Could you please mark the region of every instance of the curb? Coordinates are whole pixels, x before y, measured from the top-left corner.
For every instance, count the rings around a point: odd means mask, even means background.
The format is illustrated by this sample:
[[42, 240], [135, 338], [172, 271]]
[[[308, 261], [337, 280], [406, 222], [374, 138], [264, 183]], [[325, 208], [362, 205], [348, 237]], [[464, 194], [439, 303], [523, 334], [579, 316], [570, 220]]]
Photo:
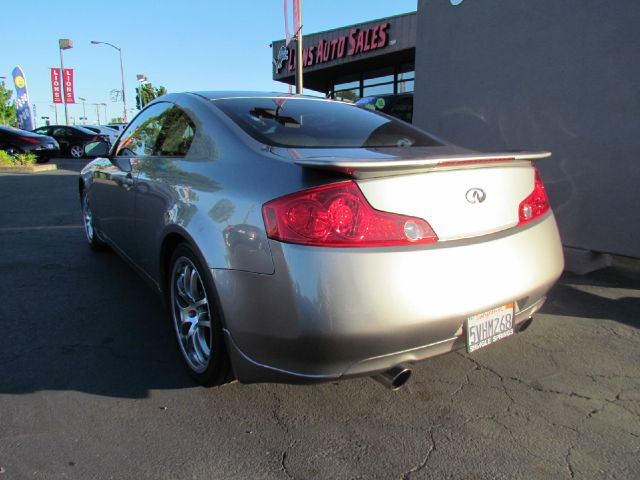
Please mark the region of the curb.
[[38, 173], [40, 172], [57, 170], [57, 164], [39, 164], [37, 165], [31, 165], [9, 166], [0, 166], [0, 173]]

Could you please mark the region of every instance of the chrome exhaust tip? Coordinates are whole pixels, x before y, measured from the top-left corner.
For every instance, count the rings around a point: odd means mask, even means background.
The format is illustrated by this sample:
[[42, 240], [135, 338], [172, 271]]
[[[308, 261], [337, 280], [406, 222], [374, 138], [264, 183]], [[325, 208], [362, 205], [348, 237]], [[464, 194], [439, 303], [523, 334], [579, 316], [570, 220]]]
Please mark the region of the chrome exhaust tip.
[[530, 327], [533, 321], [533, 317], [531, 317], [529, 318], [517, 326], [517, 332], [519, 333], [524, 331]]
[[398, 365], [386, 371], [370, 377], [387, 388], [393, 391], [400, 389], [409, 379], [412, 373], [411, 369], [402, 365]]

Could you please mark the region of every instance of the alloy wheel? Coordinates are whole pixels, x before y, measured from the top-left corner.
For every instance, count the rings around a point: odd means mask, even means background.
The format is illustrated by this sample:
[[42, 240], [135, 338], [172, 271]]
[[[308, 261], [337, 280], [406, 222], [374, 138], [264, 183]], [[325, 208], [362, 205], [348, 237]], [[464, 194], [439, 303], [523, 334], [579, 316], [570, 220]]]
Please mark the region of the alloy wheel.
[[171, 276], [171, 304], [173, 321], [179, 345], [186, 362], [195, 373], [203, 373], [209, 365], [212, 352], [211, 347], [212, 334], [209, 301], [200, 273], [192, 261], [185, 256], [181, 256], [174, 263]]
[[82, 196], [82, 211], [84, 223], [84, 227], [87, 240], [90, 244], [94, 241], [95, 234], [95, 230], [93, 226], [93, 215], [90, 206], [87, 192], [85, 191]]
[[70, 149], [70, 153], [73, 158], [82, 158], [84, 154], [84, 150], [82, 146], [78, 145], [73, 145]]

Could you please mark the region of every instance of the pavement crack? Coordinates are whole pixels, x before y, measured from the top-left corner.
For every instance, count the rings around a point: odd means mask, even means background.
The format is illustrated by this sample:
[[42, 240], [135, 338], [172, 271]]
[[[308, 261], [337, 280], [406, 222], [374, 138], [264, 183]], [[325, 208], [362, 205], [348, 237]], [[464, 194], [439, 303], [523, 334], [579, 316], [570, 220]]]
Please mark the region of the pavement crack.
[[488, 418], [488, 420], [492, 421], [496, 424], [502, 427], [508, 434], [511, 438], [515, 444], [519, 445], [524, 451], [532, 457], [549, 464], [554, 464], [554, 462], [535, 453], [529, 449], [527, 445], [520, 441], [513, 433], [509, 426], [496, 419], [497, 418]]
[[427, 465], [433, 453], [436, 449], [436, 444], [434, 436], [433, 429], [430, 433], [431, 444], [422, 462], [415, 467], [403, 474], [402, 477], [403, 480], [410, 480], [411, 475], [420, 471], [424, 469]]
[[568, 470], [571, 477], [572, 478], [576, 478], [576, 473], [570, 460], [570, 457], [575, 446], [571, 445], [568, 449], [565, 458], [566, 465]]
[[288, 479], [292, 479], [296, 478], [290, 473], [286, 464], [286, 462], [288, 455], [289, 450], [291, 449], [295, 442], [295, 441], [290, 443], [288, 447], [282, 452], [281, 459], [281, 468], [283, 472], [284, 472]]
[[466, 375], [465, 373], [465, 381], [461, 383], [459, 387], [451, 394], [451, 401], [453, 402], [454, 397], [458, 395], [464, 388], [466, 386], [470, 384], [470, 380], [468, 372]]

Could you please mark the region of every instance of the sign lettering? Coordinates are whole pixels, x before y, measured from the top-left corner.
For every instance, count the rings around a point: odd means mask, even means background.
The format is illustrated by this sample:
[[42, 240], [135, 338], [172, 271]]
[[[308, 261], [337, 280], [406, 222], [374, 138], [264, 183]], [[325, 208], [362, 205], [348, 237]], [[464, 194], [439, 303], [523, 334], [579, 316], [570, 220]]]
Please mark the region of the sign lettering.
[[53, 99], [53, 104], [61, 104], [62, 102], [60, 70], [57, 68], [51, 68], [51, 79]]
[[[316, 45], [303, 48], [302, 60], [303, 64], [303, 68], [332, 61], [337, 59], [354, 56], [363, 53], [383, 48], [389, 45], [389, 35], [388, 31], [390, 24], [386, 22], [367, 29], [352, 28], [347, 35], [336, 38], [330, 40], [320, 39]], [[278, 62], [274, 61], [276, 69], [276, 74], [280, 72], [281, 59], [286, 61], [286, 67], [288, 71], [294, 71], [296, 67], [296, 50], [292, 48], [288, 50], [288, 58], [282, 52], [278, 52]]]

